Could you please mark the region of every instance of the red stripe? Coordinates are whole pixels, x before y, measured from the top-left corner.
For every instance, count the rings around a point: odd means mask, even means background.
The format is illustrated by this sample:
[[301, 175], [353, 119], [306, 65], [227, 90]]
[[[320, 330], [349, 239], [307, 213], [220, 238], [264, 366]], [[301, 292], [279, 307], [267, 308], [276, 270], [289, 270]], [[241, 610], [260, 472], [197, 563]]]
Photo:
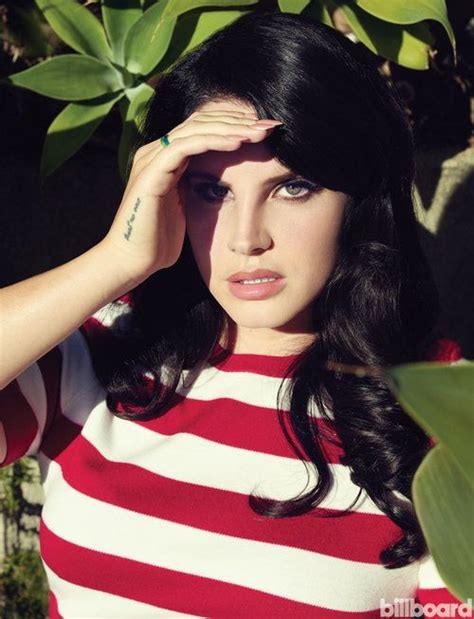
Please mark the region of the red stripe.
[[59, 611], [57, 599], [53, 592], [49, 591], [48, 612], [48, 619], [63, 619], [63, 617], [60, 613]]
[[59, 347], [55, 347], [41, 358], [37, 362], [42, 375], [47, 397], [47, 418], [43, 434], [46, 435], [59, 409], [62, 365], [62, 354]]
[[82, 427], [66, 417], [59, 411], [58, 412], [54, 421], [52, 431], [49, 432], [42, 442], [41, 451], [47, 455], [49, 459], [56, 460], [60, 454], [72, 444], [71, 448], [74, 448], [73, 442], [80, 434]]
[[[225, 351], [220, 345], [216, 345], [215, 350], [215, 357], [211, 358], [210, 364], [225, 372], [249, 372], [262, 375], [280, 378], [284, 378], [292, 363], [298, 359], [299, 355], [295, 354], [286, 356], [276, 356], [256, 354], [238, 353], [231, 353], [229, 357], [225, 357]], [[287, 374], [290, 378], [293, 374], [293, 370]]]
[[[105, 592], [174, 611], [208, 617], [245, 617], [260, 618], [278, 617], [332, 619], [347, 617], [353, 619], [374, 619], [379, 617], [379, 609], [365, 612], [352, 612], [336, 611], [292, 601], [282, 597], [261, 592], [242, 586], [162, 568], [100, 552], [95, 552], [63, 540], [57, 536], [41, 520], [40, 533], [43, 558], [46, 564], [63, 579], [80, 586]], [[95, 615], [92, 607], [89, 612]]]
[[[18, 381], [15, 379], [0, 392], [0, 404], [1, 420], [4, 426], [7, 444], [7, 456], [1, 466], [8, 465], [24, 456], [34, 440], [38, 430], [38, 423], [35, 413], [21, 391]], [[37, 361], [41, 373], [47, 400], [47, 414], [45, 428], [45, 433], [53, 420], [59, 396], [61, 369], [61, 356], [60, 349], [56, 347]]]
[[7, 445], [7, 455], [1, 466], [6, 466], [19, 459], [25, 454], [35, 437], [38, 429], [38, 425], [36, 417], [32, 409], [23, 395], [16, 380], [15, 380], [0, 391], [0, 404], [1, 420], [4, 426]]
[[[184, 432], [223, 444], [248, 450], [290, 458], [298, 458], [285, 437], [281, 428], [276, 410], [247, 404], [231, 399], [222, 398], [209, 401], [195, 400], [176, 395], [173, 399], [173, 407], [172, 411], [152, 420], [135, 422], [149, 430], [166, 435], [172, 435], [180, 432]], [[343, 454], [343, 449], [324, 440], [323, 445], [327, 455], [327, 462], [338, 463]], [[324, 436], [329, 435], [334, 436], [328, 423], [323, 419], [315, 417], [314, 422]], [[294, 433], [290, 432], [296, 443]]]
[[[236, 537], [298, 548], [349, 560], [375, 564], [379, 563], [379, 552], [389, 544], [399, 539], [400, 530], [389, 518], [381, 515], [352, 512], [348, 515], [329, 518], [319, 517], [314, 513], [298, 516], [298, 523], [294, 518], [269, 518], [257, 515], [249, 506], [247, 495], [173, 480], [147, 471], [135, 465], [107, 461], [84, 437], [79, 436], [71, 449], [64, 450], [57, 459], [67, 483], [81, 493], [107, 503], [140, 513], [197, 528]], [[324, 513], [338, 513], [334, 510], [324, 510]]]

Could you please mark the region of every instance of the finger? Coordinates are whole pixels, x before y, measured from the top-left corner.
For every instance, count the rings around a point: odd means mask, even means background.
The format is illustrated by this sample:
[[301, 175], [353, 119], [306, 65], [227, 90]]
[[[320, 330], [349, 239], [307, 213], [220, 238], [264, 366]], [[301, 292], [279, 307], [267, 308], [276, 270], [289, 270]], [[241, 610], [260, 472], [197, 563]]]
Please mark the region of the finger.
[[217, 118], [220, 121], [225, 122], [229, 124], [236, 124], [241, 123], [246, 125], [250, 125], [255, 122], [259, 120], [256, 116], [242, 117], [232, 116], [223, 116], [219, 117], [211, 116], [207, 116], [197, 117], [190, 122], [191, 124], [196, 123], [205, 123], [216, 122]]
[[[250, 141], [255, 142], [262, 140], [268, 135], [268, 131], [274, 127], [263, 127], [255, 128], [256, 121], [252, 119], [229, 117], [223, 121], [221, 116], [217, 119], [214, 118], [200, 119], [196, 117], [191, 121], [182, 123], [167, 134], [171, 145], [178, 138], [187, 137], [191, 135], [199, 135], [206, 131], [213, 134], [229, 135], [232, 134], [250, 138]], [[157, 150], [161, 151], [164, 147], [159, 139], [145, 145], [139, 149], [135, 155], [134, 162], [134, 167], [146, 165], [149, 158], [155, 155]]]
[[[215, 122], [216, 118], [228, 123], [229, 125], [243, 123], [245, 126], [250, 125], [256, 121], [251, 118], [247, 118], [239, 112], [232, 116], [231, 115], [223, 116], [221, 112], [217, 112], [215, 113], [209, 113], [209, 117], [199, 116], [195, 116], [192, 120], [194, 121], [207, 122]], [[134, 158], [134, 164], [140, 160], [151, 151], [154, 151], [157, 147], [162, 146], [161, 142], [161, 138], [159, 138], [141, 146], [135, 153]], [[183, 127], [188, 126], [191, 119], [191, 117], [176, 127], [167, 134], [168, 138], [170, 141], [176, 137], [178, 137], [177, 130]]]
[[263, 140], [268, 134], [268, 131], [274, 128], [274, 126], [263, 126], [253, 121], [226, 122], [219, 120], [215, 121], [206, 121], [202, 122], [197, 120], [192, 123], [185, 124], [181, 127], [174, 130], [168, 135], [171, 143], [177, 139], [195, 135], [207, 133], [215, 135], [217, 134], [224, 135], [240, 135], [250, 138], [251, 142]]
[[190, 118], [197, 115], [207, 114], [210, 115], [218, 115], [222, 114], [240, 116], [256, 115], [256, 112], [251, 111], [225, 110], [214, 110], [210, 111], [197, 111], [187, 117]]

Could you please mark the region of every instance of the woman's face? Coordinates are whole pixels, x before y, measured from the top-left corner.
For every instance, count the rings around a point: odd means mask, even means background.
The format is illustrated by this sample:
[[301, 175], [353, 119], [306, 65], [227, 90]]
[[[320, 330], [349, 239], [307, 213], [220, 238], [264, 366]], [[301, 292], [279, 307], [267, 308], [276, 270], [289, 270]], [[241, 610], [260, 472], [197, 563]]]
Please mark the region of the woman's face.
[[[264, 141], [257, 143], [243, 143], [239, 150], [222, 152], [212, 151], [191, 157], [180, 184], [185, 206], [187, 232], [198, 268], [211, 293], [236, 325], [238, 334], [261, 338], [269, 337], [274, 330], [291, 334], [308, 334], [312, 332], [311, 305], [324, 286], [336, 264], [338, 248], [338, 236], [348, 195], [315, 186], [309, 182], [297, 184], [294, 180], [271, 180], [284, 175], [297, 176], [273, 158]], [[198, 111], [231, 110], [255, 111], [249, 105], [222, 101], [212, 101], [201, 106]], [[251, 275], [256, 270], [270, 271], [267, 277], [278, 277], [274, 282], [250, 283], [266, 274]], [[238, 272], [248, 273], [245, 279], [248, 283], [228, 282]], [[234, 277], [241, 281], [241, 274]]]

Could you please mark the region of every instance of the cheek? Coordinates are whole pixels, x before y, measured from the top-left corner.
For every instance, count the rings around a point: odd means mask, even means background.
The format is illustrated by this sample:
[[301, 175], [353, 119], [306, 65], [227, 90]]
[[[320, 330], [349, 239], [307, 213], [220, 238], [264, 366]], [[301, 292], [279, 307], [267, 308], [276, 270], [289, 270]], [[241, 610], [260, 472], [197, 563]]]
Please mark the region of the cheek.
[[279, 248], [285, 248], [284, 252], [287, 264], [291, 266], [293, 272], [301, 274], [301, 281], [320, 283], [328, 277], [336, 265], [339, 251], [339, 238], [342, 221], [342, 213], [333, 212], [332, 216], [324, 217], [319, 216], [304, 218], [288, 222], [278, 230]]
[[218, 219], [216, 214], [207, 214], [199, 213], [195, 210], [189, 209], [186, 212], [186, 230], [193, 252], [196, 263], [204, 280], [208, 282], [212, 270], [211, 263], [213, 256], [216, 252], [217, 240], [219, 232]]

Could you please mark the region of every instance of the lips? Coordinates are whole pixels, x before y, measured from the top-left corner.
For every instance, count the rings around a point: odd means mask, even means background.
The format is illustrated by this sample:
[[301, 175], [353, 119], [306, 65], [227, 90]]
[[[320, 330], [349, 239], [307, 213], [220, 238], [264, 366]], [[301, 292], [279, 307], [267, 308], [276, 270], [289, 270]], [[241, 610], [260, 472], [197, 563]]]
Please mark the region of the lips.
[[228, 279], [228, 281], [233, 282], [238, 282], [244, 280], [250, 280], [264, 278], [272, 278], [281, 279], [283, 276], [279, 273], [272, 271], [264, 269], [258, 269], [251, 272], [238, 272], [231, 275]]

